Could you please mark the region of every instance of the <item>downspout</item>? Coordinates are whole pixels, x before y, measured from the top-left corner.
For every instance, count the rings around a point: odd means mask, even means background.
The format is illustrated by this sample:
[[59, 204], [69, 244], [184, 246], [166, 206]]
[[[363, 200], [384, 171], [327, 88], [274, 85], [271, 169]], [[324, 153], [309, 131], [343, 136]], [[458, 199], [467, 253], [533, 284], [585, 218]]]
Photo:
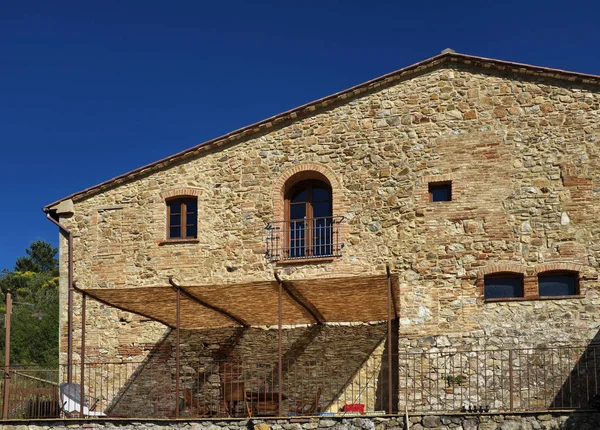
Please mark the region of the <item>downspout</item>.
[[68, 236], [68, 319], [67, 323], [68, 329], [67, 374], [67, 381], [70, 385], [72, 382], [72, 366], [73, 338], [72, 334], [73, 328], [73, 237], [72, 232], [57, 221], [50, 215], [49, 211], [45, 210], [48, 221], [49, 220], [54, 224], [64, 233]]

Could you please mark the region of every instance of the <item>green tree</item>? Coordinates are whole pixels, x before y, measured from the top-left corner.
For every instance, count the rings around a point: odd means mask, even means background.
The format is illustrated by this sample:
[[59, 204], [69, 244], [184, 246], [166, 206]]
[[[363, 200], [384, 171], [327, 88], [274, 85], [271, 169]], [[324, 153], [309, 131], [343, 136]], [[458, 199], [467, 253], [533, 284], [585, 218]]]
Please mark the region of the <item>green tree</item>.
[[[45, 367], [56, 367], [58, 363], [58, 343], [59, 311], [58, 284], [58, 262], [56, 258], [57, 250], [48, 243], [39, 240], [32, 243], [26, 251], [26, 256], [18, 258], [13, 271], [4, 270], [0, 275], [0, 287], [2, 302], [0, 306], [1, 312], [5, 314], [5, 302], [6, 292], [10, 289], [13, 296], [13, 310], [11, 318], [11, 364], [39, 365]], [[2, 329], [0, 333], [1, 357], [4, 358], [5, 333]]]
[[14, 267], [14, 271], [19, 272], [27, 272], [29, 271], [38, 273], [43, 272], [50, 272], [58, 275], [58, 262], [56, 255], [58, 251], [57, 248], [53, 248], [51, 244], [42, 240], [37, 240], [32, 242], [26, 252], [27, 256], [19, 257], [16, 262]]

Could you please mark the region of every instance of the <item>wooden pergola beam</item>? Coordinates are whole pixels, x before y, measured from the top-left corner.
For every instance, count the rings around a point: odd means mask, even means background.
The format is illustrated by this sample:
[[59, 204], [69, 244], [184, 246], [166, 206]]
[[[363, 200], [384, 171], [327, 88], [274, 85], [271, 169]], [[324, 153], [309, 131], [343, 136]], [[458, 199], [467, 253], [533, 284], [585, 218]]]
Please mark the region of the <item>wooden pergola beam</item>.
[[169, 278], [169, 282], [174, 289], [179, 289], [184, 296], [189, 299], [228, 318], [235, 322], [244, 327], [250, 327], [249, 323], [243, 319], [219, 307], [213, 305], [209, 303], [194, 296], [190, 293], [184, 287], [177, 285], [173, 280], [171, 275]]
[[274, 271], [275, 278], [289, 297], [293, 299], [297, 303], [310, 314], [317, 324], [322, 324], [325, 322], [325, 318], [312, 302], [307, 299], [297, 290], [292, 286], [286, 284], [280, 277], [278, 273]]
[[150, 314], [137, 311], [133, 311], [125, 308], [121, 306], [116, 305], [100, 298], [93, 294], [90, 294], [89, 291], [79, 288], [74, 282], [73, 286], [73, 290], [78, 292], [82, 294], [85, 292], [89, 297], [91, 297], [98, 302], [107, 306], [120, 310], [124, 312], [130, 312], [135, 314], [149, 319], [150, 320], [158, 322], [172, 329], [176, 329], [175, 325], [171, 324], [164, 320], [155, 317], [150, 315]]

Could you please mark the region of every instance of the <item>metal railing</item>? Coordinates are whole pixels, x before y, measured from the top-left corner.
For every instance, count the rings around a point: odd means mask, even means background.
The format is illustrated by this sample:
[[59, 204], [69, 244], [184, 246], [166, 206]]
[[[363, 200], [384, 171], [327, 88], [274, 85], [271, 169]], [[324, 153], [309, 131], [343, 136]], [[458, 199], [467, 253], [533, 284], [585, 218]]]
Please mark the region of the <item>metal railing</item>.
[[340, 225], [344, 220], [344, 216], [329, 216], [331, 217], [309, 218], [271, 222], [265, 226], [267, 232], [266, 241], [267, 249], [266, 256], [271, 261], [325, 257], [339, 257], [343, 246], [341, 242]]
[[[109, 417], [130, 418], [174, 418], [177, 408], [181, 418], [313, 415], [338, 415], [399, 413], [405, 410], [412, 412], [456, 412], [465, 411], [516, 412], [585, 409], [598, 406], [600, 395], [600, 344], [578, 347], [534, 348], [440, 352], [417, 352], [393, 354], [393, 411], [388, 410], [390, 390], [386, 357], [378, 352], [353, 368], [346, 368], [337, 361], [312, 358], [284, 360], [282, 364], [283, 380], [279, 382], [277, 364], [254, 361], [219, 360], [201, 357], [192, 358], [182, 365], [178, 392], [176, 388], [175, 364], [171, 356], [143, 362], [86, 363], [82, 383], [81, 367], [76, 363], [72, 368], [72, 384], [84, 387], [85, 407], [84, 416], [104, 414]], [[70, 408], [59, 391], [68, 378], [66, 365], [52, 371], [15, 366], [10, 370], [9, 418], [44, 418], [62, 416], [79, 417], [81, 410], [78, 393]]]
[[578, 347], [535, 348], [446, 352], [430, 352], [403, 354], [399, 355], [400, 410], [406, 405], [409, 411], [467, 411], [471, 410], [496, 411], [528, 411], [589, 408], [598, 396], [600, 383], [600, 344]]
[[[381, 356], [367, 369], [339, 369], [326, 361], [287, 360], [283, 362], [284, 377], [280, 386], [277, 378], [278, 368], [276, 364], [253, 361], [240, 361], [205, 359], [182, 366], [179, 392], [176, 391], [175, 364], [169, 359], [143, 362], [85, 363], [82, 384], [80, 364], [73, 364], [71, 382], [77, 386], [76, 398], [69, 401], [60, 391], [68, 379], [66, 365], [52, 371], [13, 367], [10, 378], [9, 419], [65, 417], [94, 416], [101, 414], [113, 418], [175, 418], [177, 406], [181, 417], [249, 417], [309, 415], [352, 414], [354, 407], [365, 413], [383, 410], [379, 405], [387, 405], [387, 391], [381, 383]], [[80, 386], [84, 387], [84, 409], [79, 400]]]
[[[29, 366], [13, 366], [9, 372], [8, 411], [8, 418], [33, 418], [46, 417], [51, 418], [60, 416], [59, 386], [59, 373], [58, 369], [40, 369]], [[4, 379], [0, 384], [4, 390]], [[0, 399], [2, 405], [4, 399]]]

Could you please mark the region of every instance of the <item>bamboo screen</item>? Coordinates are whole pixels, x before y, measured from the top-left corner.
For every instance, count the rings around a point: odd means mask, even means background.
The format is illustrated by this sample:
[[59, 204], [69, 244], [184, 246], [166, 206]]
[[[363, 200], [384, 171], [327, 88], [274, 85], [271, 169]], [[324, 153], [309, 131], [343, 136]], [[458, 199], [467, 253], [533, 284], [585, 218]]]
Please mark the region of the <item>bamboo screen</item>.
[[[226, 327], [240, 325], [233, 318], [229, 318], [226, 314], [234, 316], [252, 326], [273, 326], [278, 324], [278, 281], [263, 281], [250, 283], [194, 286], [182, 286], [182, 290], [188, 293], [192, 298], [182, 293], [180, 297], [180, 328], [185, 329]], [[311, 304], [320, 312], [326, 322], [362, 322], [381, 321], [387, 319], [387, 307], [388, 291], [387, 276], [328, 278], [305, 280], [284, 280], [304, 303]], [[145, 316], [172, 327], [176, 327], [176, 290], [170, 286], [147, 287], [82, 289], [79, 290], [108, 305]], [[282, 303], [282, 321], [283, 325], [310, 324], [315, 322], [308, 311], [284, 291]], [[393, 295], [397, 297], [397, 277], [392, 277]]]

